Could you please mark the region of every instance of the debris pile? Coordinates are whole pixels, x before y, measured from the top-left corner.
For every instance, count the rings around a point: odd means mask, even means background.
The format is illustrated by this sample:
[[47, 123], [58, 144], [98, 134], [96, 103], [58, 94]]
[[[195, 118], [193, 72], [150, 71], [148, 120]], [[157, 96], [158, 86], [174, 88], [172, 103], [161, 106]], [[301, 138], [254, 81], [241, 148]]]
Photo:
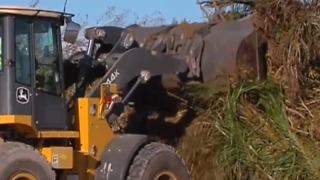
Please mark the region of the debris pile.
[[186, 134], [179, 142], [177, 146], [179, 151], [184, 157], [194, 180], [229, 179], [318, 179], [320, 171], [319, 141], [320, 137], [320, 76], [319, 72], [320, 32], [320, 3], [316, 0], [303, 1], [289, 0], [266, 0], [254, 2], [252, 8], [255, 26], [260, 34], [268, 40], [268, 78], [261, 82], [254, 82], [247, 79], [236, 77], [230, 80], [228, 91], [215, 91], [216, 87], [212, 85], [200, 85], [186, 90], [190, 97], [194, 97], [194, 104], [206, 108], [206, 112], [201, 114], [187, 129]]

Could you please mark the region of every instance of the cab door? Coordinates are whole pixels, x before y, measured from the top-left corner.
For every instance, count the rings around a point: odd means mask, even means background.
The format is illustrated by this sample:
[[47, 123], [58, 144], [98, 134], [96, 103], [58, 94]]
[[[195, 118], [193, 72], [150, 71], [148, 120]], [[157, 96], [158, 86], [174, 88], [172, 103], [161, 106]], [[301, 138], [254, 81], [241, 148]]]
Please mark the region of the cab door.
[[58, 26], [57, 26], [52, 22], [43, 20], [45, 21], [35, 21], [33, 24], [33, 37], [34, 41], [33, 47], [34, 51], [33, 55], [34, 59], [34, 75], [35, 83], [34, 81], [33, 106], [33, 114], [34, 120], [38, 128], [45, 129], [62, 129], [66, 128], [66, 112], [63, 88], [61, 78], [60, 66], [61, 58], [61, 47], [58, 39], [60, 38]]
[[14, 22], [14, 43], [12, 43], [14, 46], [14, 52], [15, 72], [15, 78], [10, 81], [13, 82], [13, 90], [12, 94], [14, 95], [11, 101], [13, 101], [14, 114], [19, 115], [32, 115], [32, 107], [33, 101], [31, 97], [33, 93], [32, 82], [32, 74], [31, 67], [32, 65], [30, 36], [31, 36], [30, 29], [31, 31], [31, 22], [23, 18], [17, 18], [13, 20]]

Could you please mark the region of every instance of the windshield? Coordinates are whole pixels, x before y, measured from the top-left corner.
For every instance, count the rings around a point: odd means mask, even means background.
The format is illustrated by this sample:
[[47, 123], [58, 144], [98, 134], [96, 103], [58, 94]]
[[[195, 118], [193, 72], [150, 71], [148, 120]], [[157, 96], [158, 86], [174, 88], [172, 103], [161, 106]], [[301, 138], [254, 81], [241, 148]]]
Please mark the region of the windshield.
[[58, 40], [58, 32], [56, 27], [53, 23], [49, 22], [34, 22], [35, 42], [35, 57], [37, 65], [36, 64], [37, 84], [37, 88], [47, 92], [51, 94], [60, 95], [61, 93], [61, 87], [59, 73], [59, 63]]

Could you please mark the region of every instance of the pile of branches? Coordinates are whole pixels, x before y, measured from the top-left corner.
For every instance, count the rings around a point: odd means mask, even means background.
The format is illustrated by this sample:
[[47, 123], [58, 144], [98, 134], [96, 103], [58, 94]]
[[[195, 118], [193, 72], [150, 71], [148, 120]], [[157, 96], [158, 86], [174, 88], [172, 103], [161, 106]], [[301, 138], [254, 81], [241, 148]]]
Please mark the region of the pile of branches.
[[187, 91], [194, 99], [194, 103], [202, 106], [208, 110], [190, 126], [185, 137], [180, 142], [178, 148], [188, 163], [193, 179], [318, 179], [320, 171], [319, 143], [320, 139], [320, 73], [319, 69], [320, 35], [320, 3], [316, 0], [303, 1], [291, 0], [235, 0], [208, 1], [202, 5], [213, 9], [213, 14], [228, 15], [220, 9], [227, 6], [231, 3], [241, 3], [248, 8], [243, 15], [249, 12], [254, 15], [254, 24], [257, 30], [268, 42], [268, 51], [266, 55], [268, 60], [268, 79], [262, 82], [252, 82], [245, 79], [237, 78], [230, 82], [229, 90], [225, 92], [216, 92], [213, 86], [207, 85], [192, 87]]
[[269, 71], [273, 77], [277, 79], [286, 89], [286, 93], [292, 100], [297, 98], [296, 95], [301, 93], [299, 92], [306, 88], [307, 83], [312, 77], [310, 70], [314, 71], [317, 64], [320, 47], [320, 2], [317, 0], [302, 1], [292, 0], [268, 0], [257, 4], [256, 4], [254, 13], [255, 21], [254, 23], [260, 33], [268, 40], [269, 52]]

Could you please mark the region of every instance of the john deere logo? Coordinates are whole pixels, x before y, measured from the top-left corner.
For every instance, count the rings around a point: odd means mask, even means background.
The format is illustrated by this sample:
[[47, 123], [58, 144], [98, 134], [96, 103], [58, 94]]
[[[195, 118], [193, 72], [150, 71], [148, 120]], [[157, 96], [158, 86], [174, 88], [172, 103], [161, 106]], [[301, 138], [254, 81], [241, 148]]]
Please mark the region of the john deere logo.
[[16, 96], [17, 102], [23, 104], [27, 104], [29, 101], [29, 91], [28, 89], [23, 87], [18, 87], [20, 88], [17, 88], [16, 92]]

